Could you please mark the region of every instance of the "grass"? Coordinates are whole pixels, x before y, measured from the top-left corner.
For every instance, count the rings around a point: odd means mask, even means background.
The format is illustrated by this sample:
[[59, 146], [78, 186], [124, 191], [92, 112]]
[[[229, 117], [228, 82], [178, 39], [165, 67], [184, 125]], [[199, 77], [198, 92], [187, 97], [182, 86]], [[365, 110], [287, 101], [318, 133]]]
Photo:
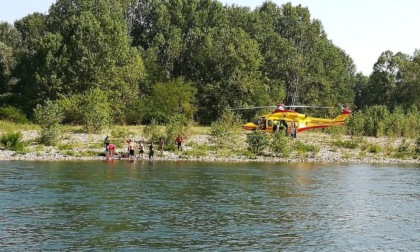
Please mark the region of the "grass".
[[333, 141], [331, 142], [332, 146], [341, 147], [339, 148], [355, 149], [359, 147], [359, 143], [355, 141], [349, 140], [351, 141], [336, 140], [338, 141]]
[[294, 142], [294, 144], [292, 144], [292, 148], [300, 154], [306, 153], [309, 152], [318, 153], [320, 148], [319, 147], [314, 145], [306, 144], [300, 141], [296, 141], [298, 142]]
[[36, 130], [40, 130], [40, 128], [38, 125], [32, 124], [18, 124], [11, 122], [0, 120], [0, 133], [2, 133], [10, 131], [16, 132], [17, 131], [23, 131]]

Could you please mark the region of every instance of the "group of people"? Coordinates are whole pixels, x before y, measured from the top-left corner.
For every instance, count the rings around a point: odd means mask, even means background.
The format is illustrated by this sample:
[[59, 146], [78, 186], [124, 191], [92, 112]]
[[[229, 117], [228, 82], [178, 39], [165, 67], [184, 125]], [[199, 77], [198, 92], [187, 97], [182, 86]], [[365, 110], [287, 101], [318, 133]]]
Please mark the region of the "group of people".
[[[137, 146], [136, 143], [137, 141], [139, 151], [138, 158], [142, 160], [144, 159], [145, 150], [145, 146], [144, 142], [140, 140], [136, 141], [129, 139], [126, 141], [128, 145], [127, 148], [127, 154], [122, 154], [122, 157], [125, 157], [131, 160], [136, 158], [136, 154], [135, 154]], [[107, 155], [107, 159], [114, 159], [116, 154], [117, 154], [116, 149], [116, 145], [110, 141], [108, 134], [104, 140], [104, 144]], [[148, 156], [149, 160], [152, 160], [154, 157], [154, 145], [152, 141], [147, 148], [149, 149]], [[179, 134], [176, 139], [177, 146], [178, 150], [182, 150], [182, 144], [184, 140], [181, 134]], [[158, 149], [162, 155], [164, 146], [164, 141], [161, 136], [159, 139], [159, 144]]]
[[290, 123], [290, 127], [289, 129], [287, 122], [283, 120], [279, 121], [275, 124], [273, 126], [273, 130], [274, 132], [278, 131], [282, 131], [285, 130], [287, 136], [289, 136], [289, 134], [292, 138], [296, 138], [298, 125], [297, 124], [297, 123], [293, 121], [293, 122]]

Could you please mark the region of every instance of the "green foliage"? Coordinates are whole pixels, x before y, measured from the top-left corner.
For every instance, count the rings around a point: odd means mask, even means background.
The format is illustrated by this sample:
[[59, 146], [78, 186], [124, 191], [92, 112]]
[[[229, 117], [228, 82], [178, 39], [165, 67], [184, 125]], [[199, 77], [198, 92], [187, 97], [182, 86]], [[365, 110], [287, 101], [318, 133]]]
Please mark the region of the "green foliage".
[[20, 132], [7, 132], [0, 137], [0, 143], [6, 150], [19, 151], [23, 151], [24, 149], [24, 144], [22, 141], [22, 133]]
[[290, 137], [286, 136], [284, 132], [280, 132], [276, 131], [273, 135], [270, 142], [270, 147], [273, 153], [277, 155], [280, 155], [284, 157], [288, 157], [290, 155], [291, 151], [291, 141]]
[[262, 153], [270, 143], [269, 140], [268, 136], [264, 133], [260, 131], [253, 131], [252, 133], [248, 134], [247, 133], [247, 138], [248, 150], [257, 155]]
[[329, 127], [325, 129], [325, 132], [331, 134], [332, 137], [336, 139], [341, 139], [345, 133], [347, 129], [345, 128], [347, 127]]
[[119, 120], [114, 120], [115, 123], [119, 123], [123, 122], [127, 123], [129, 125], [137, 125], [141, 124], [144, 120], [147, 108], [148, 107], [147, 102], [139, 98], [133, 98], [133, 101], [125, 107], [124, 114], [124, 119], [119, 122], [117, 121]]
[[[119, 1], [103, 0], [96, 2], [85, 0], [76, 1], [58, 0], [50, 9], [50, 13], [46, 16], [31, 16], [18, 23], [18, 30], [25, 33], [24, 47], [20, 57], [17, 74], [19, 81], [16, 91], [22, 95], [22, 104], [25, 100], [31, 106], [42, 104], [45, 99], [56, 100], [61, 96], [81, 95], [95, 88], [108, 92], [113, 105], [113, 116], [118, 119], [123, 118], [123, 111], [131, 102], [130, 96], [139, 96], [139, 83], [144, 76], [144, 69], [140, 50], [130, 46], [131, 42], [124, 17], [124, 11]], [[88, 130], [95, 129], [98, 125], [87, 125]]]
[[67, 124], [80, 125], [84, 124], [83, 123], [83, 114], [84, 108], [81, 107], [82, 103], [82, 95], [74, 95], [70, 96], [62, 96], [57, 102], [62, 109], [63, 111], [63, 115], [64, 117], [63, 122]]
[[35, 124], [17, 124], [12, 122], [0, 120], [0, 131], [4, 132], [7, 131], [23, 131], [34, 130], [38, 130], [39, 128], [39, 126]]
[[418, 138], [417, 139], [415, 145], [415, 154], [419, 155], [420, 153], [420, 137]]
[[67, 97], [62, 97], [57, 102], [63, 110], [64, 118], [64, 122], [73, 124], [82, 125], [85, 132], [91, 133], [95, 133], [99, 132], [103, 129], [109, 125], [110, 121], [111, 108], [106, 92], [103, 91], [97, 88], [95, 88], [83, 94], [80, 94]]
[[168, 122], [166, 125], [166, 135], [165, 142], [169, 145], [175, 145], [175, 141], [176, 137], [181, 133], [184, 137], [189, 135], [192, 127], [192, 121], [181, 114], [175, 113], [170, 117]]
[[4, 107], [0, 107], [0, 120], [4, 120], [16, 123], [25, 124], [29, 123], [29, 120], [27, 119], [25, 114], [20, 110], [12, 106], [8, 106]]
[[148, 106], [144, 106], [146, 111], [144, 116], [146, 120], [157, 120], [158, 122], [165, 123], [169, 121], [174, 113], [182, 115], [187, 119], [192, 119], [195, 112], [195, 99], [196, 91], [191, 82], [184, 81], [184, 78], [177, 78], [177, 79], [162, 83], [156, 83], [152, 88], [152, 94], [145, 101]]
[[62, 110], [58, 104], [51, 101], [46, 101], [43, 106], [39, 105], [35, 108], [34, 113], [36, 122], [40, 125], [41, 129], [40, 139], [39, 140], [41, 144], [48, 145], [54, 145], [58, 142], [60, 135], [60, 130], [59, 126], [64, 117]]
[[386, 135], [385, 134], [386, 120], [390, 115], [390, 114], [386, 106], [380, 105], [382, 106], [376, 106], [370, 107], [366, 110], [365, 125], [365, 129], [364, 127], [365, 134], [369, 136], [373, 136], [377, 137]]
[[232, 113], [232, 111], [224, 110], [220, 118], [216, 121], [211, 124], [210, 132], [211, 138], [211, 142], [220, 148], [234, 148], [236, 147], [242, 133], [240, 129], [241, 122], [238, 116]]
[[315, 154], [319, 152], [319, 147], [314, 145], [306, 144], [300, 141], [297, 141], [292, 145], [292, 149], [299, 153], [306, 153], [311, 152]]
[[391, 114], [386, 107], [382, 105], [383, 106], [374, 106], [354, 113], [347, 123], [347, 132], [353, 136], [373, 136], [377, 137], [381, 136], [402, 137], [417, 138], [420, 134], [420, 115], [415, 106], [406, 112], [400, 107], [398, 105]]
[[359, 147], [361, 140], [360, 138], [353, 138], [349, 141], [345, 141], [341, 140], [334, 141], [331, 143], [333, 146], [345, 148], [350, 149], [355, 149]]
[[399, 146], [398, 147], [395, 153], [394, 152], [394, 157], [399, 158], [404, 158], [411, 155], [416, 154], [416, 149], [411, 146], [409, 142], [406, 141], [406, 139], [403, 139], [403, 140]]
[[107, 126], [109, 125], [110, 119], [110, 115], [111, 107], [108, 101], [106, 94], [98, 88], [96, 88], [86, 93], [82, 98], [81, 107], [83, 108], [82, 113], [82, 117], [84, 129], [89, 133], [92, 132], [99, 132]]
[[145, 138], [150, 141], [157, 142], [160, 136], [161, 138], [162, 134], [160, 130], [156, 121], [155, 120], [151, 120], [153, 121], [148, 125], [144, 127], [143, 132]]
[[[33, 13], [16, 22], [14, 26], [0, 22], [0, 106], [10, 105], [23, 110], [30, 118], [34, 106], [44, 104], [44, 100], [60, 100], [65, 114], [65, 123], [84, 125], [86, 131], [99, 131], [109, 123], [126, 124], [148, 123], [153, 119], [160, 123], [168, 123], [173, 113], [180, 114], [191, 121], [193, 117], [201, 124], [209, 125], [216, 120], [226, 107], [236, 107], [268, 105], [282, 101], [291, 104], [311, 104], [333, 106], [339, 103], [355, 104], [357, 109], [363, 109], [362, 114], [356, 113], [349, 121], [348, 133], [352, 135], [419, 137], [420, 121], [417, 109], [420, 105], [420, 57], [417, 51], [413, 56], [386, 51], [379, 56], [372, 74], [368, 77], [356, 73], [352, 59], [341, 49], [333, 44], [325, 32], [320, 21], [313, 18], [308, 8], [288, 3], [280, 6], [268, 0], [254, 10], [232, 6], [224, 6], [218, 1], [185, 0], [169, 1], [57, 0], [47, 14]], [[83, 106], [90, 91], [100, 89], [102, 93], [84, 110]], [[248, 120], [253, 112], [246, 112]]]
[[367, 144], [361, 147], [362, 150], [370, 153], [377, 154], [381, 152], [381, 147], [379, 145], [375, 144]]

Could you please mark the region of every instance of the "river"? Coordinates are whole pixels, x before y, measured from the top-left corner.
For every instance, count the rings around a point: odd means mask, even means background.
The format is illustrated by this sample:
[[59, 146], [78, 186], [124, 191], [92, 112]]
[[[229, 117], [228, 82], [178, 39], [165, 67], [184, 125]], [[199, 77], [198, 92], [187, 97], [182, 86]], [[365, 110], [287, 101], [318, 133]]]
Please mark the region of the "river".
[[220, 251], [417, 251], [420, 247], [420, 167], [415, 165], [328, 164], [295, 164], [171, 162], [85, 161], [61, 162], [0, 161], [0, 251]]

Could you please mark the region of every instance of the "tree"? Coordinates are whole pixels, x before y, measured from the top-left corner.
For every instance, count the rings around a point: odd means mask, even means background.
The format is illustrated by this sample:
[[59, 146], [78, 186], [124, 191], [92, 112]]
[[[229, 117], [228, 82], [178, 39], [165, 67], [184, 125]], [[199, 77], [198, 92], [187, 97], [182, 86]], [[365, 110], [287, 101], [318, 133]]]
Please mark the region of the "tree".
[[59, 0], [50, 8], [50, 12], [45, 21], [46, 33], [42, 37], [35, 40], [34, 45], [35, 53], [27, 53], [26, 58], [33, 67], [26, 67], [25, 78], [21, 78], [21, 86], [25, 97], [37, 104], [46, 98], [54, 100], [61, 95], [69, 95], [83, 93], [95, 88], [99, 88], [107, 93], [108, 98], [114, 105], [114, 119], [119, 120], [124, 120], [123, 109], [132, 100], [126, 98], [139, 95], [139, 85], [144, 73], [144, 68], [139, 50], [130, 47], [131, 41], [129, 37], [122, 8], [118, 2], [110, 0], [101, 0], [93, 2], [88, 0]]
[[182, 114], [187, 119], [192, 119], [196, 109], [196, 103], [195, 96], [197, 92], [192, 82], [187, 82], [182, 78], [178, 78], [165, 83], [158, 83], [153, 86], [153, 90], [151, 95], [145, 99], [147, 106], [144, 106], [147, 111], [145, 117], [146, 120], [150, 121], [153, 119], [165, 123], [169, 121], [173, 114]]
[[19, 32], [11, 25], [5, 22], [0, 22], [0, 105], [11, 104], [12, 97], [11, 93], [16, 83], [16, 79], [13, 75], [13, 71], [17, 64], [16, 57], [16, 52], [19, 47], [21, 38]]
[[400, 53], [394, 54], [390, 51], [386, 51], [381, 54], [374, 66], [374, 69], [369, 79], [369, 83], [368, 88], [369, 98], [367, 103], [371, 106], [376, 105], [384, 105], [388, 108], [392, 109], [395, 107], [397, 99], [396, 100], [396, 95], [400, 86], [402, 82], [400, 70], [403, 63], [409, 59], [407, 55]]

